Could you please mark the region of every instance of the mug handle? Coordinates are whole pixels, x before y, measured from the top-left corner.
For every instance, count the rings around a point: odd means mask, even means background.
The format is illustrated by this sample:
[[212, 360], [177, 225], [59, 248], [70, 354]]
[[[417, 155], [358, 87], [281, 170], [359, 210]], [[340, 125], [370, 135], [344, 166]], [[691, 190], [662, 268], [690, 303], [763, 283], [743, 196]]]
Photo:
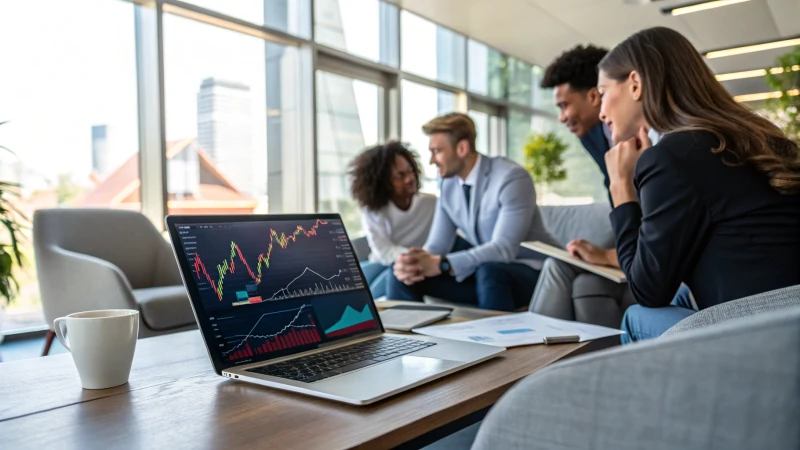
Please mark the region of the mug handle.
[[71, 352], [71, 350], [68, 344], [64, 334], [64, 328], [66, 325], [66, 317], [61, 317], [54, 320], [54, 329], [56, 336], [60, 342], [67, 350]]

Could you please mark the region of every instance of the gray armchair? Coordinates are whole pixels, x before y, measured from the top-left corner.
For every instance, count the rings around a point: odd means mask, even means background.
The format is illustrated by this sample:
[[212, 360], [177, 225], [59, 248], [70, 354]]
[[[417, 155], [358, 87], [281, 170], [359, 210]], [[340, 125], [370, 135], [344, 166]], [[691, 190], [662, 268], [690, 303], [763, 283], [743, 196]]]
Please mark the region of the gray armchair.
[[[486, 416], [473, 445], [474, 449], [514, 448], [537, 449], [710, 449], [741, 450], [757, 448], [800, 449], [800, 432], [796, 421], [800, 415], [800, 290], [796, 286], [728, 303], [728, 313], [709, 308], [684, 320], [659, 339], [596, 353], [556, 364], [525, 379], [509, 391]], [[733, 320], [746, 315], [748, 320]]]
[[[540, 298], [536, 304], [531, 304], [531, 311], [567, 320], [572, 320], [615, 328], [619, 328], [624, 312], [628, 306], [636, 303], [634, 298], [627, 285], [616, 283], [599, 276], [575, 268], [566, 263], [548, 257], [545, 264], [550, 269], [581, 272], [574, 279], [572, 286], [572, 301], [568, 304], [549, 298]], [[544, 223], [550, 233], [565, 247], [568, 242], [577, 238], [583, 238], [596, 245], [605, 248], [612, 248], [615, 244], [615, 239], [608, 216], [612, 210], [606, 202], [597, 204], [570, 206], [539, 206]]]
[[140, 311], [140, 325], [139, 338], [196, 328], [196, 323], [171, 247], [146, 217], [136, 212], [105, 209], [45, 209], [36, 211], [33, 222], [34, 249], [44, 316], [51, 329], [48, 333], [44, 354], [48, 353], [53, 338], [52, 323], [55, 318], [81, 311], [99, 309], [135, 309]]

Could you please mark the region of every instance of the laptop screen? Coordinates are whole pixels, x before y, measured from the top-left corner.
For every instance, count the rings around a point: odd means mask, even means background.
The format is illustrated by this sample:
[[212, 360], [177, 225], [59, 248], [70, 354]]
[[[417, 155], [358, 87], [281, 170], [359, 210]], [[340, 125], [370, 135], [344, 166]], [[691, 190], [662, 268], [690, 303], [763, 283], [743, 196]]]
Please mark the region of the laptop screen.
[[224, 367], [253, 363], [313, 349], [334, 341], [381, 329], [374, 305], [342, 223], [338, 216], [326, 215], [311, 219], [307, 216], [269, 216], [267, 220], [245, 220], [233, 222], [183, 223], [171, 219], [173, 240], [178, 254], [183, 257], [184, 280], [194, 282], [193, 301], [209, 350]]

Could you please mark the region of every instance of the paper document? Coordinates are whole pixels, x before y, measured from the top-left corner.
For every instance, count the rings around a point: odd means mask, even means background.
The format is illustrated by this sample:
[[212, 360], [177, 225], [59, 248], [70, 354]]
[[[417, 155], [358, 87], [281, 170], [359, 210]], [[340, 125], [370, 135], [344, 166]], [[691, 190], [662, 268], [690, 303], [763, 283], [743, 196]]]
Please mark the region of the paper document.
[[557, 319], [533, 313], [519, 313], [476, 320], [460, 323], [437, 326], [431, 326], [414, 329], [414, 333], [462, 341], [475, 342], [502, 347], [511, 347], [534, 344], [542, 344], [545, 337], [580, 335], [580, 342], [623, 334], [621, 330], [582, 323]]
[[548, 256], [555, 258], [606, 278], [618, 283], [622, 283], [626, 282], [626, 276], [620, 269], [612, 267], [592, 264], [572, 256], [566, 250], [538, 241], [532, 241], [530, 242], [523, 242], [521, 245], [527, 248]]

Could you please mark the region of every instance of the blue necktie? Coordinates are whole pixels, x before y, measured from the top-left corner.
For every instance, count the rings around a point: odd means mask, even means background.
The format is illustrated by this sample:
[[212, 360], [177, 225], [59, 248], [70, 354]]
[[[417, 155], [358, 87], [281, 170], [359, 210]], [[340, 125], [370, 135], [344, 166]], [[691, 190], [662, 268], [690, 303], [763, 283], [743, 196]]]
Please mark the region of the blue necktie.
[[470, 200], [471, 186], [467, 184], [463, 184], [462, 187], [465, 196], [467, 208], [468, 210], [470, 205]]

